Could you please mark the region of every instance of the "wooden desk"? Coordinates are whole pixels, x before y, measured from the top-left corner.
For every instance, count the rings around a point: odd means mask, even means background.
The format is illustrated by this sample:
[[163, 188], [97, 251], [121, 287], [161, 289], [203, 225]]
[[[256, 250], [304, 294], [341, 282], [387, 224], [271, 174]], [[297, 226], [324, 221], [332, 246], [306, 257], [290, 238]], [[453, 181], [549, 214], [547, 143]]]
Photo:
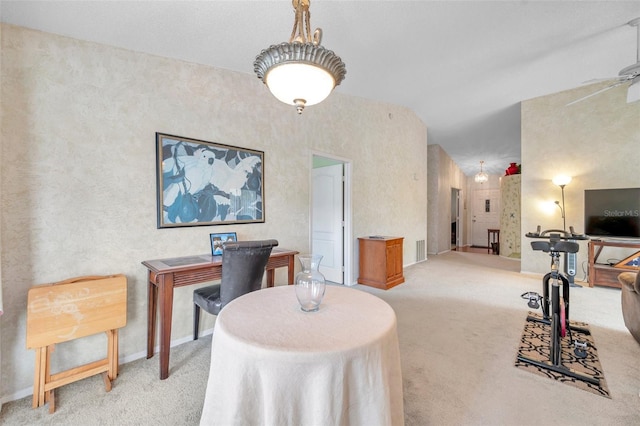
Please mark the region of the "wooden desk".
[[[156, 323], [156, 313], [159, 305], [160, 349], [160, 380], [168, 378], [171, 334], [173, 296], [173, 288], [221, 279], [222, 256], [212, 256], [207, 254], [184, 257], [142, 261], [142, 264], [148, 268], [148, 319], [147, 358], [151, 358], [154, 354]], [[297, 251], [274, 248], [266, 267], [267, 279], [267, 287], [274, 287], [275, 268], [288, 267], [288, 284], [293, 284], [294, 278], [294, 262]]]

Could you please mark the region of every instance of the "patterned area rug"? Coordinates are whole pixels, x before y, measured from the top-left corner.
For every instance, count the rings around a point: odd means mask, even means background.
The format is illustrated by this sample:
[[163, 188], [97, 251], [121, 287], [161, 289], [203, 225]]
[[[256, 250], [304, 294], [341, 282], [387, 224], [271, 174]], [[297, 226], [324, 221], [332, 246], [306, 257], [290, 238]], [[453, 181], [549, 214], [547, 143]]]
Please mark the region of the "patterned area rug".
[[[611, 399], [602, 368], [600, 364], [593, 338], [590, 334], [573, 332], [573, 337], [579, 341], [588, 343], [587, 354], [586, 358], [580, 359], [574, 353], [574, 348], [569, 346], [570, 342], [568, 335], [562, 340], [562, 350], [561, 357], [563, 366], [575, 372], [598, 379], [599, 383], [595, 384], [575, 378], [557, 371], [553, 371], [522, 361], [519, 357], [523, 357], [544, 363], [549, 361], [550, 326], [541, 322], [533, 321], [528, 318], [525, 325], [516, 359], [515, 366], [530, 371], [605, 397]], [[571, 321], [571, 326], [588, 330], [588, 324], [580, 322]], [[542, 318], [539, 314], [530, 312], [529, 317]]]

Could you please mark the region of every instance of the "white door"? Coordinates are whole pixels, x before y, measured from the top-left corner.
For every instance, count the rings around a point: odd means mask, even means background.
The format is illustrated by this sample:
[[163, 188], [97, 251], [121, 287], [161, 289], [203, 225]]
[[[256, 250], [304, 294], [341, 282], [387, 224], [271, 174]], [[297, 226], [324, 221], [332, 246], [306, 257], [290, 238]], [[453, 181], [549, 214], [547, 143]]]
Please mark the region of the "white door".
[[472, 243], [474, 246], [487, 247], [487, 229], [499, 229], [500, 193], [499, 189], [483, 189], [474, 191], [473, 204]]
[[320, 266], [320, 271], [328, 281], [340, 284], [344, 284], [343, 267], [344, 263], [343, 248], [343, 164], [337, 164], [313, 169], [313, 178], [312, 227], [312, 252], [323, 256]]

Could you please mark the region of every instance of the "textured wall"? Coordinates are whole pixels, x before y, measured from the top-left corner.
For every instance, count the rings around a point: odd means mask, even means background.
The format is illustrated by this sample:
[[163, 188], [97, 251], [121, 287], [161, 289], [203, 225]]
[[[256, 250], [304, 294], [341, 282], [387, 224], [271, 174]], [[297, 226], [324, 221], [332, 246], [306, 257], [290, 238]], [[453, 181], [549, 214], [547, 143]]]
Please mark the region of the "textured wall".
[[521, 174], [516, 175], [508, 175], [500, 178], [501, 209], [500, 220], [500, 256], [519, 258], [521, 253]]
[[[555, 175], [569, 175], [574, 179], [565, 189], [566, 223], [582, 232], [584, 228], [584, 189], [594, 189], [639, 187], [640, 183], [640, 102], [626, 104], [626, 86], [621, 86], [574, 105], [565, 106], [570, 102], [604, 87], [608, 84], [601, 83], [522, 102], [522, 234], [535, 230], [537, 225], [541, 225], [542, 229], [563, 228], [560, 210], [553, 204], [553, 200], [561, 200], [561, 189], [550, 181]], [[521, 270], [525, 272], [547, 272], [549, 267], [548, 256], [532, 251], [529, 242], [523, 237]], [[578, 279], [584, 278], [583, 271], [588, 258], [587, 244], [582, 242], [578, 258]]]
[[[277, 102], [254, 75], [233, 72], [71, 39], [2, 24], [2, 165], [1, 265], [5, 312], [0, 321], [2, 329], [0, 397], [21, 396], [32, 386], [34, 355], [25, 348], [26, 295], [31, 286], [81, 275], [123, 273], [128, 276], [128, 324], [120, 333], [120, 355], [127, 359], [145, 354], [147, 294], [146, 273], [141, 260], [204, 253], [209, 250], [208, 233], [218, 231], [237, 231], [239, 238], [278, 238], [281, 246], [305, 252], [309, 249], [309, 189], [312, 152], [329, 154], [352, 161], [353, 247], [358, 236], [376, 233], [405, 236], [404, 264], [412, 263], [415, 258], [415, 240], [426, 239], [427, 127], [409, 109], [336, 94], [298, 117], [293, 108]], [[156, 194], [155, 131], [265, 151], [265, 223], [156, 230]], [[102, 357], [103, 336], [64, 345], [54, 356], [54, 370]], [[178, 288], [175, 293], [172, 339], [189, 338], [192, 325], [191, 288]], [[278, 283], [285, 282], [282, 271], [275, 276]], [[203, 326], [210, 327], [214, 320], [209, 316]], [[354, 253], [354, 270], [357, 275], [357, 253]]]

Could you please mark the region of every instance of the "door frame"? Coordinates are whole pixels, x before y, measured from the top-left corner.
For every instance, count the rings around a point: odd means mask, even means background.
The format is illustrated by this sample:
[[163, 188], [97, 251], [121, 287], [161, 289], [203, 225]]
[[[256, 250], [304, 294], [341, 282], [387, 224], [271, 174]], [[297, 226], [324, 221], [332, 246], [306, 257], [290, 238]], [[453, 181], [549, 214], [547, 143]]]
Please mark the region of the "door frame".
[[353, 275], [353, 252], [352, 209], [352, 196], [351, 192], [352, 182], [351, 176], [352, 166], [351, 160], [323, 152], [311, 150], [309, 160], [310, 167], [309, 172], [309, 218], [309, 248], [311, 249], [312, 245], [313, 229], [313, 171], [314, 157], [320, 157], [332, 160], [343, 164], [343, 174], [344, 178], [343, 187], [343, 219], [344, 223], [343, 232], [343, 261], [344, 273], [343, 277], [344, 285], [348, 286], [352, 286], [356, 284], [356, 280]]

